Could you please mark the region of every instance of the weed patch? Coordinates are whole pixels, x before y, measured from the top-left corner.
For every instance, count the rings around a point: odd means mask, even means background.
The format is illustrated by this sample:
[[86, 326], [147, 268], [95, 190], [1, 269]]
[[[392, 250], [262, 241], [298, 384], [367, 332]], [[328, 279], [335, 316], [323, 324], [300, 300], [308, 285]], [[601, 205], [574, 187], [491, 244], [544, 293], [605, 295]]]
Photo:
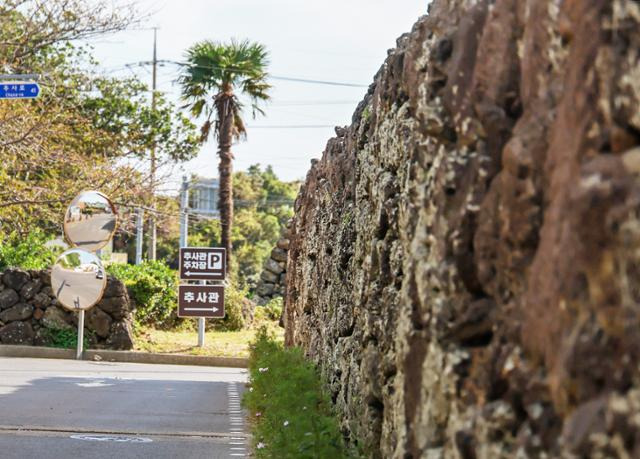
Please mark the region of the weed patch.
[[250, 346], [250, 386], [243, 398], [243, 403], [250, 413], [255, 456], [259, 458], [329, 458], [334, 459], [354, 457], [345, 446], [339, 430], [338, 423], [332, 412], [329, 397], [321, 385], [319, 375], [314, 365], [307, 361], [299, 348], [286, 348], [269, 335], [266, 328], [261, 328]]

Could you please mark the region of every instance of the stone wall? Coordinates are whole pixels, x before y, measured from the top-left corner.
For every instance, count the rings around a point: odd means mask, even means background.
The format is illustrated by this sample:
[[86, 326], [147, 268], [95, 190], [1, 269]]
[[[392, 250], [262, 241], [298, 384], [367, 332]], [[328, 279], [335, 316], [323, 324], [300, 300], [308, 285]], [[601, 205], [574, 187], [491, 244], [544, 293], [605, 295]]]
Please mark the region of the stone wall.
[[290, 241], [292, 221], [289, 221], [283, 229], [281, 236], [264, 265], [256, 290], [254, 300], [259, 305], [264, 305], [272, 299], [276, 297], [282, 297], [286, 292], [286, 274], [287, 268], [286, 263]]
[[301, 345], [320, 367], [342, 418], [343, 433], [372, 456], [389, 458], [640, 457], [640, 81], [640, 3], [629, 0], [433, 0], [429, 14], [418, 21], [411, 33], [400, 38], [356, 111], [351, 127], [336, 130], [320, 161], [311, 168], [297, 201], [288, 265], [285, 307], [286, 343]]
[[[38, 345], [45, 346], [51, 344], [51, 330], [77, 330], [77, 314], [69, 311], [60, 306], [51, 288], [50, 271], [28, 271], [17, 269], [9, 269], [0, 274], [0, 343], [5, 344]], [[92, 348], [133, 349], [132, 318], [132, 306], [123, 283], [109, 275], [102, 301], [85, 313], [85, 334]]]

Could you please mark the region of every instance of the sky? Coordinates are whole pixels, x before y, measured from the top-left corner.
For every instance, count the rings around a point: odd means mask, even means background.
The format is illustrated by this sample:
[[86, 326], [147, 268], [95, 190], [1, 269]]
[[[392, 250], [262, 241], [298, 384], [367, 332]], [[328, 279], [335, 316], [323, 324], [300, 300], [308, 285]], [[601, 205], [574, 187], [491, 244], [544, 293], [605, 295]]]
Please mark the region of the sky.
[[[277, 175], [284, 180], [304, 179], [312, 159], [320, 157], [328, 139], [335, 135], [333, 127], [348, 125], [355, 108], [398, 37], [409, 30], [421, 15], [426, 14], [428, 0], [326, 0], [320, 1], [284, 0], [139, 0], [138, 9], [149, 16], [139, 28], [96, 39], [91, 44], [103, 70], [111, 75], [131, 76], [135, 74], [151, 85], [151, 67], [147, 65], [127, 65], [152, 60], [153, 32], [150, 27], [158, 27], [158, 59], [183, 61], [186, 49], [199, 40], [228, 41], [232, 38], [247, 39], [265, 44], [270, 53], [269, 74], [277, 76], [355, 84], [363, 87], [351, 87], [272, 80], [272, 101], [265, 106], [266, 116], [253, 120], [247, 112], [248, 139], [233, 146], [235, 170], [245, 170], [252, 164], [272, 165]], [[194, 173], [207, 177], [215, 177], [217, 173], [216, 145], [213, 139], [202, 147], [198, 156], [173, 172], [173, 179], [167, 190], [178, 187], [180, 175]], [[158, 90], [166, 92], [171, 99], [178, 101], [177, 66], [166, 65], [158, 68]]]

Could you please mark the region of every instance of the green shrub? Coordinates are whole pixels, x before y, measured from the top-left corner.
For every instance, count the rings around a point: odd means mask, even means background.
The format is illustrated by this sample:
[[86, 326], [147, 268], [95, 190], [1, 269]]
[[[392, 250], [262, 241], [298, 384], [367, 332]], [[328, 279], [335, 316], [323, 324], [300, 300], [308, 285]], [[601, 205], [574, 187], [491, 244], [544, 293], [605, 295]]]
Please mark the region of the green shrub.
[[172, 270], [164, 261], [145, 261], [139, 265], [119, 264], [112, 264], [107, 267], [107, 271], [123, 282], [128, 288], [136, 305], [135, 318], [137, 323], [161, 328], [175, 326], [176, 320], [178, 279], [176, 271]]
[[273, 298], [263, 307], [265, 312], [266, 317], [270, 320], [275, 321], [279, 320], [281, 318], [283, 307], [283, 299], [284, 298], [280, 297]]
[[10, 267], [15, 267], [38, 270], [48, 268], [52, 266], [62, 249], [56, 249], [48, 248], [44, 245], [49, 239], [44, 233], [37, 229], [22, 237], [16, 233], [12, 233], [0, 242], [0, 271]]
[[225, 318], [208, 321], [211, 327], [217, 330], [232, 331], [242, 330], [245, 326], [245, 321], [242, 313], [243, 303], [246, 301], [247, 289], [238, 289], [232, 284], [225, 288]]
[[[43, 328], [42, 335], [47, 345], [56, 348], [76, 348], [78, 337], [76, 329]], [[92, 332], [85, 329], [83, 337], [83, 345], [86, 350], [89, 346]]]
[[325, 458], [336, 459], [354, 456], [345, 446], [339, 430], [338, 423], [331, 410], [330, 398], [321, 385], [318, 372], [314, 365], [305, 359], [302, 351], [298, 348], [285, 348], [269, 335], [266, 327], [262, 327], [250, 347], [249, 369], [250, 373], [250, 389], [244, 393], [243, 401], [255, 422], [251, 423], [256, 458]]

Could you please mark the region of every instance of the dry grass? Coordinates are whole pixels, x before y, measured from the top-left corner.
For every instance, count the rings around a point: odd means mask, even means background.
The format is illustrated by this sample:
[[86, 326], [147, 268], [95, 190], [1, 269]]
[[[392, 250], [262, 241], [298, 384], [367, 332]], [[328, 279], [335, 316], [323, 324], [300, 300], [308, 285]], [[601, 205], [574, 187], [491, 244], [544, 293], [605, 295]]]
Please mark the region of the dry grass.
[[[167, 353], [229, 357], [249, 357], [249, 343], [253, 341], [257, 332], [257, 328], [239, 331], [207, 331], [205, 335], [205, 346], [201, 348], [197, 347], [198, 336], [196, 330], [157, 330], [152, 328], [144, 327], [136, 331], [136, 343], [135, 350], [153, 353]], [[268, 327], [276, 336], [278, 340], [283, 341], [284, 330], [278, 326], [277, 322], [269, 322]]]

